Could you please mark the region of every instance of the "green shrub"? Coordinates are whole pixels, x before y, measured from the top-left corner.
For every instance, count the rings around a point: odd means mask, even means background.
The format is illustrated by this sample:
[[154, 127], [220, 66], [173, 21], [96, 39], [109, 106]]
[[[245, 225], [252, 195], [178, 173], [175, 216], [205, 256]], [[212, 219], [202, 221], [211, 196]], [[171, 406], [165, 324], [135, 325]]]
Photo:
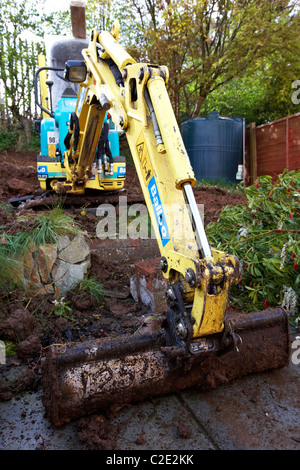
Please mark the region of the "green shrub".
[[28, 139], [25, 134], [24, 130], [20, 129], [19, 122], [15, 125], [7, 130], [0, 128], [0, 151], [7, 150], [14, 148], [17, 151], [34, 151], [38, 152], [40, 148], [40, 137], [38, 133], [34, 129], [33, 123], [31, 126], [31, 134], [29, 143]]
[[248, 199], [248, 205], [228, 206], [224, 208], [217, 221], [208, 225], [207, 234], [211, 244], [215, 248], [237, 256], [240, 260], [242, 276], [238, 284], [234, 285], [231, 290], [231, 305], [246, 311], [258, 311], [268, 307], [283, 305], [297, 323], [300, 313], [299, 309], [300, 289], [300, 206], [299, 202], [300, 192], [300, 171], [290, 171], [286, 169], [273, 183], [271, 176], [263, 176], [258, 178], [254, 185], [243, 189]]
[[0, 128], [0, 151], [2, 151], [13, 147], [16, 145], [17, 139], [16, 133], [12, 130], [8, 131], [6, 131]]

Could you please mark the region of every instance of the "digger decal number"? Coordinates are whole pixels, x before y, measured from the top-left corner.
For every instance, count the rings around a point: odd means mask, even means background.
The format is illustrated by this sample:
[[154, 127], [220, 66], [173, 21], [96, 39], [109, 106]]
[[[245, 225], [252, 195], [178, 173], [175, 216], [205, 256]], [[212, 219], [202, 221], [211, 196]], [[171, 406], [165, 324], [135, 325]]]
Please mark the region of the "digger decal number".
[[126, 175], [126, 167], [118, 167], [117, 176], [119, 178], [124, 178]]
[[38, 178], [47, 178], [48, 176], [48, 170], [47, 166], [38, 166], [37, 173], [38, 171]]
[[159, 194], [156, 182], [154, 175], [153, 175], [149, 183], [148, 188], [149, 193], [155, 216], [159, 230], [160, 235], [162, 242], [163, 248], [168, 243], [170, 239], [166, 220]]
[[55, 158], [56, 148], [56, 144], [58, 141], [57, 137], [58, 137], [56, 132], [50, 131], [48, 131], [47, 134], [48, 152], [49, 157]]
[[38, 166], [37, 170], [38, 176], [38, 178], [41, 178], [46, 179], [48, 176], [48, 170], [47, 166]]

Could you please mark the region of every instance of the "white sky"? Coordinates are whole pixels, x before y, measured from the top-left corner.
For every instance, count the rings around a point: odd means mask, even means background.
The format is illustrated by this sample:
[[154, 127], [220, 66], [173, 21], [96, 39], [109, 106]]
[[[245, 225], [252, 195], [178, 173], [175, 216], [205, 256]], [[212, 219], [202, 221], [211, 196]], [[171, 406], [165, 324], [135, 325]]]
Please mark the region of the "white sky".
[[[48, 13], [49, 12], [50, 13], [54, 11], [59, 11], [59, 10], [63, 11], [64, 10], [68, 10], [70, 7], [71, 0], [46, 0], [45, 4], [47, 12]], [[83, 0], [81, 0], [85, 3], [87, 3]]]
[[[72, 0], [46, 0], [45, 3], [45, 13], [53, 13], [51, 12], [70, 10], [70, 4]], [[24, 31], [21, 35], [22, 38], [33, 42], [40, 41], [40, 38], [38, 37], [34, 34], [28, 31]], [[85, 3], [86, 3], [86, 0], [79, 0]]]

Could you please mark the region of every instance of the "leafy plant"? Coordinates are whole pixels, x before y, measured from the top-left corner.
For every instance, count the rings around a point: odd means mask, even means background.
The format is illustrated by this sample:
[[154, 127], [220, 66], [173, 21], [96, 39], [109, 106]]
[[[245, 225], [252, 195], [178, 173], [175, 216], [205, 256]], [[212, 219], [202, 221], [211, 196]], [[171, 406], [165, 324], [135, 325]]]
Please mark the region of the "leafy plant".
[[74, 318], [72, 314], [72, 308], [69, 301], [62, 297], [61, 299], [57, 300], [56, 299], [52, 302], [54, 305], [51, 312], [53, 314], [64, 318], [68, 320], [73, 320]]
[[[0, 201], [0, 211], [1, 209], [4, 213], [12, 215], [13, 213], [14, 215], [14, 209], [12, 205], [4, 201]], [[0, 141], [1, 139], [1, 133], [0, 135]]]
[[213, 247], [239, 257], [242, 276], [239, 282], [231, 288], [231, 301], [233, 306], [241, 309], [245, 312], [259, 310], [269, 307], [281, 305], [287, 309], [296, 322], [300, 314], [299, 308], [300, 290], [300, 242], [299, 238], [300, 228], [300, 171], [290, 171], [286, 169], [273, 183], [271, 176], [262, 176], [258, 178], [254, 185], [244, 188], [248, 201], [248, 205], [227, 206], [223, 210], [217, 222], [209, 224], [207, 228], [207, 235]]
[[6, 357], [8, 357], [12, 356], [16, 353], [17, 347], [17, 345], [11, 341], [10, 340], [6, 340], [4, 341], [5, 347], [5, 353]]

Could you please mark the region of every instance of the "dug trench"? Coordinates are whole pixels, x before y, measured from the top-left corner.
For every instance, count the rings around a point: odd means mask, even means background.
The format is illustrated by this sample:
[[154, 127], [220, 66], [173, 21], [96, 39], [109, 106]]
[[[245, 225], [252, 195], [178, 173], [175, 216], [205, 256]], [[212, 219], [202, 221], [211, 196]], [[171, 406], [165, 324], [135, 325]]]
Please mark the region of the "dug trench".
[[[15, 396], [30, 390], [37, 390], [41, 385], [41, 361], [51, 344], [61, 344], [103, 339], [128, 334], [133, 334], [143, 326], [147, 312], [142, 304], [134, 300], [130, 292], [130, 280], [135, 272], [135, 263], [147, 259], [151, 259], [159, 256], [157, 241], [152, 239], [102, 240], [96, 236], [97, 216], [94, 209], [101, 203], [117, 205], [119, 194], [104, 194], [95, 199], [81, 197], [74, 200], [65, 200], [64, 209], [69, 214], [73, 214], [75, 222], [87, 233], [91, 252], [91, 262], [88, 275], [100, 281], [106, 293], [101, 304], [96, 306], [89, 295], [66, 294], [64, 300], [71, 315], [61, 315], [53, 314], [53, 295], [43, 293], [29, 297], [22, 289], [15, 289], [8, 293], [0, 293], [0, 340], [6, 340], [13, 348], [7, 355], [5, 365], [1, 365], [0, 390], [0, 400], [10, 400]], [[31, 152], [17, 152], [12, 150], [0, 153], [0, 200], [5, 203], [14, 198], [21, 198], [33, 195], [38, 196], [42, 194], [36, 175], [36, 154]], [[81, 420], [79, 437], [84, 441], [87, 448], [114, 449], [118, 428], [110, 426], [109, 420], [110, 414], [109, 408], [105, 414], [89, 416]], [[212, 221], [216, 221], [223, 206], [246, 203], [246, 198], [238, 192], [234, 193], [214, 186], [196, 187], [195, 194], [197, 204], [204, 204], [204, 219], [205, 225]], [[33, 216], [38, 211], [51, 210], [51, 204], [58, 203], [54, 196], [49, 205], [26, 204], [19, 208], [10, 211], [0, 208], [0, 228], [4, 244], [6, 233], [25, 229], [15, 221], [19, 213]], [[128, 163], [126, 180], [122, 196], [127, 196], [127, 203], [143, 203], [143, 195], [134, 167]], [[222, 363], [217, 373], [222, 377]]]

